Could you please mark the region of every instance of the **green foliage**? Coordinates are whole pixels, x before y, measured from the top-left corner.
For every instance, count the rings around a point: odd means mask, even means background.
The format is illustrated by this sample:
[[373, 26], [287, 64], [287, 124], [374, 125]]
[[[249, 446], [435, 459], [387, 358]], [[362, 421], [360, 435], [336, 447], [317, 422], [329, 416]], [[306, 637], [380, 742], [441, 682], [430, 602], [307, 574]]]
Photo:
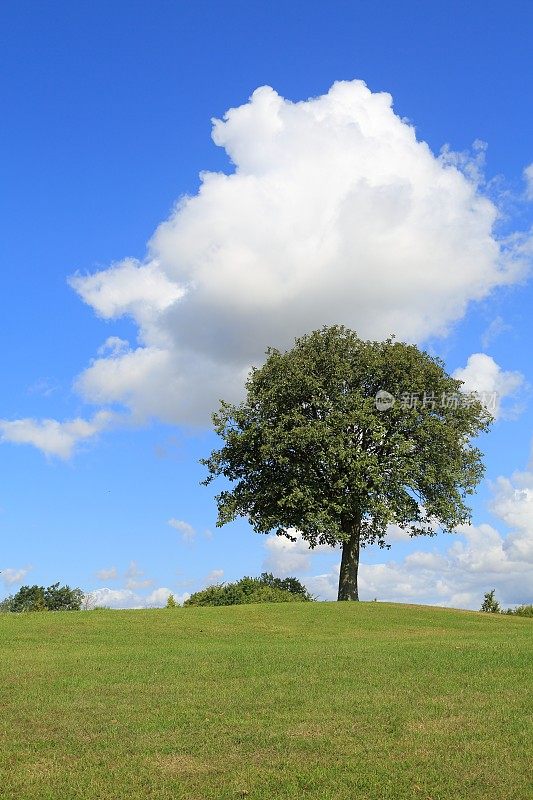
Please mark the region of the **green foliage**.
[[259, 603], [296, 602], [307, 602], [313, 599], [304, 586], [294, 578], [278, 579], [268, 573], [263, 573], [260, 578], [245, 577], [237, 582], [214, 585], [193, 594], [185, 601], [184, 606], [220, 606]]
[[10, 611], [10, 607], [13, 599], [13, 595], [10, 595], [0, 601], [0, 613], [4, 612], [8, 612]]
[[264, 572], [260, 575], [259, 579], [264, 585], [288, 591], [296, 595], [301, 596], [304, 600], [309, 601], [313, 600], [313, 598], [310, 594], [307, 589], [297, 578], [293, 577], [282, 578], [276, 577], [271, 573]]
[[489, 592], [485, 593], [483, 602], [480, 611], [488, 613], [501, 613], [500, 603], [495, 599], [495, 591], [494, 589]]
[[6, 610], [13, 612], [37, 611], [46, 610], [45, 597], [45, 588], [33, 584], [33, 586], [22, 586], [16, 594], [11, 597]]
[[167, 599], [166, 606], [167, 609], [174, 609], [178, 607], [178, 604], [177, 604], [173, 594], [170, 594]]
[[51, 611], [62, 610], [80, 610], [84, 594], [81, 590], [77, 588], [71, 589], [68, 585], [62, 586], [58, 583], [47, 588], [44, 592], [44, 599], [46, 608]]
[[83, 592], [79, 589], [72, 589], [68, 586], [61, 586], [58, 582], [46, 588], [41, 586], [22, 586], [17, 593], [3, 601], [1, 610], [17, 613], [23, 612], [80, 610], [83, 598]]
[[495, 597], [495, 591], [494, 589], [489, 592], [485, 593], [483, 602], [480, 611], [488, 613], [502, 614], [526, 617], [533, 617], [533, 604], [523, 604], [514, 608], [509, 608], [506, 610], [501, 609], [500, 604]]
[[523, 604], [517, 607], [507, 609], [506, 614], [527, 617], [533, 617], [533, 604]]
[[[201, 462], [209, 469], [205, 484], [222, 475], [234, 485], [217, 496], [219, 527], [240, 516], [247, 517], [256, 532], [291, 537], [291, 528], [300, 530], [312, 548], [318, 544], [353, 546], [347, 567], [356, 573], [359, 546], [376, 543], [386, 548], [386, 527], [392, 523], [409, 530], [411, 535], [435, 535], [437, 525], [450, 532], [471, 518], [465, 498], [473, 493], [484, 472], [481, 453], [470, 440], [489, 427], [491, 416], [474, 396], [464, 396], [462, 402], [442, 403], [442, 398], [459, 398], [462, 382], [447, 375], [442, 361], [413, 346], [389, 339], [383, 342], [362, 341], [355, 333], [341, 326], [326, 327], [296, 340], [293, 349], [283, 353], [270, 347], [264, 366], [253, 369], [247, 381], [245, 401], [237, 406], [224, 402], [213, 416], [215, 429], [224, 445]], [[387, 410], [378, 410], [375, 399], [378, 392], [385, 390], [398, 400]], [[399, 400], [407, 395], [421, 398], [412, 408]]]

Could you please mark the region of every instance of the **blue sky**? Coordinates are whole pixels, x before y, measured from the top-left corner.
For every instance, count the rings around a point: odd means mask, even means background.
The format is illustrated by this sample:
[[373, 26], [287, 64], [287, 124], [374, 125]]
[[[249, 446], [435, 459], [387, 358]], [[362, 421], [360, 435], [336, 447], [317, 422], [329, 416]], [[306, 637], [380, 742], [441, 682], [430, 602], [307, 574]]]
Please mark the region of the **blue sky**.
[[[181, 596], [214, 578], [230, 579], [267, 569], [301, 576], [322, 597], [332, 597], [338, 554], [284, 547], [251, 533], [244, 521], [216, 530], [213, 490], [198, 485], [204, 474], [198, 462], [216, 443], [201, 413], [268, 344], [289, 343], [291, 334], [336, 318], [371, 336], [395, 319], [399, 333], [443, 356], [450, 371], [468, 367], [467, 379], [503, 393], [501, 417], [483, 442], [488, 474], [474, 502], [474, 528], [460, 536], [412, 542], [393, 535], [391, 551], [364, 553], [362, 597], [477, 606], [479, 593], [495, 587], [504, 603], [532, 601], [533, 478], [529, 470], [533, 427], [530, 354], [532, 293], [530, 280], [533, 173], [524, 172], [533, 162], [533, 137], [531, 32], [533, 8], [530, 2], [421, 3], [130, 2], [21, 2], [4, 5], [1, 14], [2, 163], [1, 168], [2, 368], [0, 528], [4, 594], [27, 582], [65, 582], [98, 592], [104, 601], [119, 605], [158, 604], [169, 589]], [[401, 279], [393, 297], [385, 271], [375, 286], [357, 226], [369, 203], [357, 190], [341, 205], [344, 274], [328, 273], [323, 307], [310, 289], [325, 279], [320, 267], [302, 278], [294, 252], [307, 253], [306, 225], [322, 199], [336, 203], [345, 140], [355, 164], [366, 146], [365, 180], [382, 180], [383, 162], [388, 172], [369, 219], [382, 243], [374, 254]], [[146, 245], [180, 198], [198, 196], [201, 172], [233, 173], [232, 156], [249, 183], [217, 184], [160, 235], [151, 251], [161, 263], [131, 294], [136, 270], [147, 268]], [[405, 197], [429, 192], [433, 174], [442, 177], [439, 153], [446, 144], [454, 154], [445, 163], [461, 177], [425, 205], [412, 205], [416, 223], [388, 252], [385, 235], [390, 215], [401, 214]], [[206, 289], [176, 320], [166, 305], [179, 272]], [[278, 208], [269, 217], [265, 174], [302, 198], [301, 215]], [[374, 134], [352, 142], [339, 110], [347, 105], [373, 120]], [[262, 226], [255, 227], [263, 208], [265, 224], [284, 229], [273, 254], [264, 251]], [[56, 420], [65, 451], [34, 434], [44, 420]], [[147, 342], [162, 358], [144, 374], [138, 361]], [[216, 255], [206, 279], [203, 237], [217, 254], [235, 248], [226, 261]], [[499, 213], [489, 238], [480, 232], [492, 211], [471, 198], [485, 198]], [[327, 95], [335, 81], [364, 81], [371, 93], [353, 88]], [[242, 106], [219, 130], [219, 147], [211, 139], [212, 120]], [[408, 144], [408, 123], [431, 150], [430, 156]], [[269, 150], [275, 118], [287, 120], [282, 140]], [[399, 241], [421, 261], [397, 261]], [[251, 260], [241, 275], [232, 271], [244, 251]], [[137, 261], [111, 276], [108, 269], [127, 257]], [[315, 97], [330, 97], [319, 106], [289, 104]], [[376, 101], [382, 91], [392, 95], [393, 111]], [[457, 274], [443, 265], [449, 248]], [[325, 146], [312, 150], [329, 123]], [[253, 95], [263, 85], [278, 92]], [[256, 209], [256, 218], [246, 222], [247, 208]], [[435, 254], [426, 242], [434, 234]], [[291, 171], [301, 155], [301, 171]]]

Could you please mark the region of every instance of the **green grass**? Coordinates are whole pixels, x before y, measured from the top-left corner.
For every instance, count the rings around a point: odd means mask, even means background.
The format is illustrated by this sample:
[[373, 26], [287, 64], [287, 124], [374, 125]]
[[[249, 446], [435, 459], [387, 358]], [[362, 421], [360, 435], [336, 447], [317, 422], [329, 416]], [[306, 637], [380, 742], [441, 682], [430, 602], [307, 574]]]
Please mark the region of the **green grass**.
[[531, 797], [532, 729], [531, 704], [533, 624], [530, 619], [421, 607], [374, 603], [296, 603], [266, 605], [143, 611], [0, 615], [0, 797], [15, 800], [148, 800], [200, 800], [232, 798], [346, 800], [523, 800]]

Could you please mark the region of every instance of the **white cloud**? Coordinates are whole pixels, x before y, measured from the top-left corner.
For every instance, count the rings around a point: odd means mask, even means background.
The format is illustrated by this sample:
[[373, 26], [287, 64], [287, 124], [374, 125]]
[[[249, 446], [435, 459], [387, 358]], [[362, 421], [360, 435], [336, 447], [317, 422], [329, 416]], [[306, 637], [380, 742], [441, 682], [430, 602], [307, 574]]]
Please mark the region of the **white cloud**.
[[154, 590], [146, 597], [144, 602], [146, 607], [161, 607], [165, 606], [169, 596], [173, 594], [171, 590], [165, 587], [161, 587]]
[[145, 572], [140, 569], [135, 561], [131, 561], [129, 566], [125, 573], [126, 583], [126, 588], [129, 590], [135, 590], [149, 587], [153, 584], [153, 580], [145, 578], [144, 577]]
[[404, 529], [397, 525], [389, 525], [387, 529], [387, 540], [390, 542], [406, 542], [411, 541], [412, 537], [410, 537], [408, 530]]
[[58, 390], [59, 386], [54, 380], [45, 377], [37, 380], [32, 385], [28, 387], [28, 394], [33, 395], [39, 395], [47, 398], [54, 394]]
[[293, 529], [289, 529], [289, 533], [297, 540], [293, 542], [284, 536], [269, 535], [264, 542], [267, 553], [264, 563], [264, 568], [281, 577], [285, 577], [294, 572], [305, 572], [310, 568], [312, 554], [320, 552], [327, 552], [333, 549], [326, 545], [318, 545], [312, 551], [299, 532]]
[[502, 414], [501, 404], [503, 400], [516, 394], [524, 385], [524, 377], [520, 372], [504, 371], [491, 356], [483, 353], [475, 353], [470, 356], [465, 367], [455, 370], [453, 377], [464, 381], [464, 392], [475, 392], [479, 394], [481, 401], [486, 403], [489, 410], [496, 419]]
[[106, 606], [113, 609], [129, 609], [160, 608], [165, 606], [169, 595], [172, 593], [178, 603], [182, 604], [191, 595], [186, 592], [182, 594], [176, 594], [166, 587], [161, 587], [153, 590], [150, 594], [143, 596], [129, 589], [120, 589], [100, 588], [90, 592], [91, 598], [91, 607], [98, 606]]
[[139, 608], [143, 607], [141, 598], [136, 593], [129, 589], [113, 589], [105, 587], [96, 589], [90, 592], [92, 606], [106, 606], [112, 608]]
[[174, 283], [160, 270], [156, 261], [152, 261], [144, 265], [133, 259], [126, 259], [106, 270], [87, 276], [76, 275], [70, 278], [70, 283], [86, 303], [95, 309], [99, 316], [108, 319], [128, 313], [137, 318], [149, 317], [153, 314], [162, 312], [183, 295], [183, 290]]
[[185, 521], [173, 518], [168, 520], [167, 524], [180, 532], [184, 541], [188, 542], [192, 542], [196, 536], [196, 532], [192, 525], [191, 525]]
[[0, 420], [0, 441], [21, 444], [30, 444], [37, 448], [47, 455], [55, 456], [64, 459], [69, 459], [78, 443], [90, 439], [105, 429], [109, 428], [116, 416], [110, 412], [106, 411], [99, 411], [89, 420], [77, 418], [63, 423], [53, 419], [36, 420], [30, 418], [14, 420]]
[[[359, 574], [359, 593], [362, 600], [378, 599], [382, 601], [429, 604], [478, 609], [485, 592], [493, 588], [502, 603], [510, 605], [533, 601], [533, 536], [522, 531], [514, 536], [510, 534], [506, 537], [486, 523], [476, 526], [464, 526], [445, 552], [414, 551], [399, 561], [391, 560], [374, 564], [364, 563], [364, 552]], [[337, 595], [339, 568], [338, 562], [328, 573], [302, 578], [311, 593], [332, 601]]]
[[504, 332], [511, 330], [511, 326], [505, 323], [501, 316], [496, 316], [491, 322], [483, 333], [481, 339], [482, 347], [486, 350], [494, 340]]
[[21, 584], [25, 577], [32, 568], [31, 565], [30, 567], [20, 568], [6, 568], [1, 571], [1, 577], [3, 582], [5, 586], [11, 586], [15, 584]]
[[102, 581], [112, 580], [117, 579], [118, 575], [116, 567], [109, 568], [105, 568], [100, 570], [95, 574], [97, 578]]
[[249, 365], [261, 363], [266, 346], [289, 346], [295, 336], [325, 324], [344, 323], [368, 337], [383, 337], [394, 331], [401, 338], [418, 341], [444, 332], [464, 314], [469, 302], [485, 297], [493, 288], [516, 280], [529, 258], [523, 237], [514, 237], [507, 246], [496, 240], [493, 227], [499, 212], [493, 203], [481, 194], [479, 172], [480, 147], [471, 159], [446, 151], [438, 158], [416, 137], [414, 129], [392, 111], [390, 94], [370, 92], [361, 81], [336, 83], [326, 95], [299, 103], [288, 102], [269, 87], [259, 88], [245, 104], [214, 121], [213, 141], [226, 150], [236, 168], [231, 174], [203, 173], [199, 194], [181, 199], [171, 217], [154, 232], [144, 263], [128, 259], [92, 276], [75, 276], [70, 282], [83, 299], [105, 320], [129, 314], [138, 326], [139, 346], [126, 351], [122, 344], [101, 355], [79, 377], [76, 388], [91, 403], [122, 402], [138, 421], [153, 416], [172, 423], [206, 422], [220, 397], [237, 400]]
[[[378, 563], [366, 563], [367, 551], [363, 550], [359, 574], [360, 597], [364, 600], [376, 599], [383, 601], [430, 604], [478, 609], [485, 592], [495, 587], [498, 599], [504, 606], [533, 602], [533, 471], [514, 473], [511, 478], [501, 477], [493, 484], [493, 494], [490, 509], [505, 525], [509, 531], [506, 535], [487, 523], [459, 526], [456, 537], [443, 534], [431, 540], [433, 550], [417, 549], [421, 539], [409, 537], [395, 525], [389, 529], [388, 540], [412, 544], [413, 550], [400, 560], [392, 558]], [[301, 538], [290, 548], [280, 550], [280, 573], [295, 572], [301, 576], [312, 568], [313, 551], [307, 549]], [[304, 574], [302, 579], [310, 592], [321, 599], [332, 600], [337, 597], [340, 557], [327, 572], [310, 576]], [[265, 543], [269, 559], [273, 548], [276, 557], [275, 537], [268, 537]]]
[[533, 200], [533, 163], [524, 169], [524, 177], [526, 184], [526, 198], [529, 200]]
[[516, 560], [526, 563], [533, 564], [533, 472], [517, 472], [510, 479], [503, 477], [498, 478], [494, 486], [494, 496], [490, 509], [507, 524], [513, 530], [506, 538], [504, 547], [507, 557]]
[[109, 336], [103, 344], [103, 345], [99, 347], [97, 351], [99, 355], [106, 355], [117, 356], [129, 351], [130, 347], [128, 341], [116, 336]]
[[205, 578], [205, 584], [208, 585], [216, 584], [220, 583], [224, 575], [224, 569], [213, 569]]

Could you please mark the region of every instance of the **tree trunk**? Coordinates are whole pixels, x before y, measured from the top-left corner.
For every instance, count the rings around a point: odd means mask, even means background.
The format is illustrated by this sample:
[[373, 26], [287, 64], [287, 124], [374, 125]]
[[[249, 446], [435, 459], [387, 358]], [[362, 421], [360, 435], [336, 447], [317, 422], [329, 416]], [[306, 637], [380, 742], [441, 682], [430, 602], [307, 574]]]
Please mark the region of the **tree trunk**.
[[358, 601], [358, 574], [360, 543], [360, 520], [356, 520], [347, 525], [345, 531], [350, 537], [343, 542], [342, 549], [342, 555], [339, 580], [338, 597], [338, 601]]

